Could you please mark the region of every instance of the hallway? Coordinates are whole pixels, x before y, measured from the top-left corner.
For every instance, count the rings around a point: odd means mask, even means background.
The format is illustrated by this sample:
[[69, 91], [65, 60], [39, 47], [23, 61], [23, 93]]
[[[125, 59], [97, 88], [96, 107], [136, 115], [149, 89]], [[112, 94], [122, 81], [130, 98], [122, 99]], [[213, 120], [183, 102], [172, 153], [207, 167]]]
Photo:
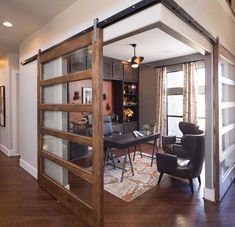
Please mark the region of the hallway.
[[[155, 187], [130, 203], [126, 203], [106, 192], [105, 193], [105, 226], [111, 227], [116, 226], [150, 227], [159, 226], [230, 226], [235, 226], [235, 185], [233, 184], [226, 196], [219, 206], [213, 203], [205, 202], [202, 198], [202, 189], [198, 188], [197, 182], [195, 182], [196, 191], [194, 196], [192, 197], [187, 183], [164, 176], [164, 180], [160, 187]], [[18, 226], [22, 227], [41, 226], [45, 227], [84, 226], [78, 219], [62, 206], [48, 194], [38, 186], [37, 182], [23, 170], [18, 166], [18, 158], [8, 158], [0, 152], [0, 226], [5, 227]]]

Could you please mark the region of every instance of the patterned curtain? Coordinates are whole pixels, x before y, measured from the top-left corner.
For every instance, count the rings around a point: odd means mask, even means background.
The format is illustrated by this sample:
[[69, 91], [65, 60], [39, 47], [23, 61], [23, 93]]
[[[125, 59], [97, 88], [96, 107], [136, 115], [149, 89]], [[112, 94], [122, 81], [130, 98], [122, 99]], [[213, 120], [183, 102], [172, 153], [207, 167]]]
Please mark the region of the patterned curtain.
[[[166, 67], [162, 67], [164, 68], [156, 68], [156, 125], [157, 131], [161, 133], [161, 135], [166, 135], [166, 116], [166, 104], [167, 104], [166, 100], [167, 96], [166, 79]], [[160, 143], [161, 145], [161, 141], [160, 139]]]
[[196, 67], [196, 62], [190, 62], [192, 63], [187, 63], [183, 64], [184, 79], [183, 98], [183, 120], [187, 122], [191, 122], [197, 124], [197, 88], [196, 83], [195, 81], [197, 72]]

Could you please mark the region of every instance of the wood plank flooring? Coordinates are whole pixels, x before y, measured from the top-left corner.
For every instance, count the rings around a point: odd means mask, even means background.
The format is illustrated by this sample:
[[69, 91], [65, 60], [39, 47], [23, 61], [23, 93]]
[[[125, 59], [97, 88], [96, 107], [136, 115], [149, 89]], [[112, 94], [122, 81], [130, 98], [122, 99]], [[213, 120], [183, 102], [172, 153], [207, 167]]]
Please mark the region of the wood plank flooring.
[[[160, 186], [156, 186], [133, 201], [129, 203], [123, 201], [106, 192], [105, 193], [105, 226], [110, 227], [132, 227], [183, 226], [235, 226], [235, 184], [233, 184], [222, 202], [218, 204], [207, 202], [202, 199], [202, 187], [198, 187], [198, 181], [194, 181], [195, 193], [193, 197], [187, 182], [177, 180], [170, 177], [171, 176], [164, 175]], [[37, 181], [20, 168], [18, 158], [8, 158], [0, 152], [0, 227], [9, 227], [13, 226], [28, 227], [44, 227], [85, 226], [82, 222], [42, 189], [38, 186]], [[144, 149], [148, 149], [147, 145]]]

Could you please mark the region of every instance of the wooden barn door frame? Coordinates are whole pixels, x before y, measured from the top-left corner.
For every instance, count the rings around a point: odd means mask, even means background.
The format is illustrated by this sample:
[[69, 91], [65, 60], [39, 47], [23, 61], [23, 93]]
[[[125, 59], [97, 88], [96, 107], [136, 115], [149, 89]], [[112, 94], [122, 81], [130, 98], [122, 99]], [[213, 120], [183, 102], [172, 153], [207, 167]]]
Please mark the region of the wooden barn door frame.
[[217, 39], [213, 46], [213, 58], [214, 88], [214, 92], [213, 90], [214, 96], [214, 132], [215, 158], [215, 201], [219, 201], [223, 198], [224, 194], [224, 189], [222, 190], [221, 185], [221, 181], [220, 160], [220, 152], [222, 140], [222, 136], [221, 132], [222, 130], [222, 126], [220, 121], [221, 111], [220, 100], [220, 96], [219, 92], [221, 88], [220, 86], [219, 63], [219, 59], [222, 58], [226, 59], [229, 62], [234, 65], [235, 65], [235, 56], [221, 44], [220, 43], [218, 37]]
[[[103, 32], [102, 28], [97, 28], [97, 19], [94, 25], [94, 30], [85, 34], [81, 35], [74, 39], [65, 41], [47, 52], [43, 53], [38, 53], [38, 123], [38, 181], [40, 186], [42, 187], [69, 209], [76, 214], [78, 214], [84, 222], [91, 226], [95, 226], [99, 227], [104, 225], [103, 214], [103, 138], [102, 118], [103, 119], [102, 107], [103, 87], [102, 89], [103, 71]], [[87, 79], [92, 79], [92, 104], [43, 104], [43, 88], [49, 86], [77, 81]], [[93, 167], [93, 172], [84, 169], [47, 151], [43, 150], [43, 135], [49, 135], [75, 142], [93, 147], [93, 153], [92, 157]], [[43, 125], [43, 111], [47, 110], [49, 111], [84, 112], [92, 112], [93, 117], [92, 138], [78, 135], [68, 132], [46, 128]], [[63, 76], [59, 76], [51, 79], [42, 80], [42, 66], [43, 64], [61, 56], [65, 55], [82, 48], [86, 47], [91, 44], [92, 46], [92, 69], [68, 74]], [[92, 184], [92, 205], [90, 205], [80, 199], [71, 192], [47, 176], [45, 174], [43, 170], [43, 159], [45, 158], [67, 169], [76, 175]]]

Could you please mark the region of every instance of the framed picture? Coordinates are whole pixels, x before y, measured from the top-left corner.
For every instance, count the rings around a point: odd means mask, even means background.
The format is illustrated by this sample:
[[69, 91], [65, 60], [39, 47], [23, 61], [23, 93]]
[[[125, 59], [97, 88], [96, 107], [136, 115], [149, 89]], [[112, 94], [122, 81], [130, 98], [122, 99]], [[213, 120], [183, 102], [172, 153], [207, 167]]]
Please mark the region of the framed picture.
[[91, 104], [92, 102], [92, 88], [88, 88], [84, 87], [82, 89], [82, 103], [85, 104]]
[[6, 126], [5, 115], [5, 86], [0, 86], [0, 126], [1, 126], [5, 127]]

